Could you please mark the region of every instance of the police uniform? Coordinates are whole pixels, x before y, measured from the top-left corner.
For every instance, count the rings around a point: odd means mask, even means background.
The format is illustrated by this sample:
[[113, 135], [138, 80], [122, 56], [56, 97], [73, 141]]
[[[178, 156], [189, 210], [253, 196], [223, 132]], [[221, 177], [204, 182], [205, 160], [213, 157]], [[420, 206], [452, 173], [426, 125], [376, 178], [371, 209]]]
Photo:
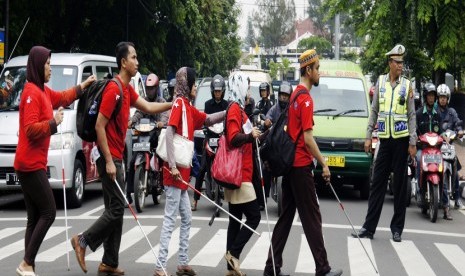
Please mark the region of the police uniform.
[[[394, 212], [390, 226], [394, 241], [400, 242], [405, 220], [407, 193], [407, 189], [405, 180], [409, 145], [415, 146], [417, 141], [414, 102], [410, 80], [400, 75], [395, 82], [391, 82], [390, 73], [379, 76], [373, 97], [372, 108], [368, 125], [366, 139], [371, 139], [374, 127], [378, 123], [378, 135], [380, 142], [378, 154], [374, 164], [373, 179], [365, 222], [359, 233], [361, 237], [373, 238], [381, 213], [386, 190], [386, 184], [391, 171], [394, 172], [393, 188], [394, 198]], [[392, 50], [385, 54], [393, 62], [403, 62], [403, 56], [405, 52], [405, 47], [397, 44]]]

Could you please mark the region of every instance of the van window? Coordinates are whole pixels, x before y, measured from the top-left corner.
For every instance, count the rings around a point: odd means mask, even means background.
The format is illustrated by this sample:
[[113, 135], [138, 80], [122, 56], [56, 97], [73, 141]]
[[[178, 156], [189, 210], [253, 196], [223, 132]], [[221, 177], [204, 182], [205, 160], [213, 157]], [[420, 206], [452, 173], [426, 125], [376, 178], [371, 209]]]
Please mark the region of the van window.
[[118, 68], [116, 67], [111, 67], [111, 71], [112, 77], [116, 77], [116, 76], [119, 72]]
[[314, 114], [323, 116], [329, 114], [333, 115], [350, 110], [362, 110], [364, 111], [350, 112], [341, 116], [356, 117], [368, 117], [368, 104], [366, 99], [366, 95], [362, 79], [350, 78], [326, 77], [320, 77], [320, 81], [318, 86], [313, 86], [310, 92], [314, 102], [314, 111], [329, 109], [333, 111], [330, 111]]
[[108, 73], [111, 76], [110, 68], [106, 66], [96, 66], [96, 74], [97, 80], [102, 80], [100, 79], [108, 78]]
[[83, 68], [82, 77], [81, 82], [84, 82], [87, 78], [93, 74], [92, 70], [92, 66], [87, 66]]
[[[6, 68], [4, 73], [0, 80], [0, 111], [7, 110], [18, 110], [21, 95], [26, 79], [26, 66], [22, 67], [16, 67]], [[56, 91], [62, 91], [70, 88], [76, 85], [77, 81], [77, 74], [78, 68], [75, 66], [51, 66], [52, 74], [47, 86]]]

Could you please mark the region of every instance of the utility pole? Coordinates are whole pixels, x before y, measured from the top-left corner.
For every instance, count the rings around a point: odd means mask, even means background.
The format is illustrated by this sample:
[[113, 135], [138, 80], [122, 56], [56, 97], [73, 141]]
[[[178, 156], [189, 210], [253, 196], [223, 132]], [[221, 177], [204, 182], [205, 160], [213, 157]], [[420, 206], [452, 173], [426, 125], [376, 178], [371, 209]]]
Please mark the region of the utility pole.
[[340, 14], [338, 13], [335, 18], [335, 60], [339, 60], [340, 50], [340, 45], [339, 41], [340, 33]]

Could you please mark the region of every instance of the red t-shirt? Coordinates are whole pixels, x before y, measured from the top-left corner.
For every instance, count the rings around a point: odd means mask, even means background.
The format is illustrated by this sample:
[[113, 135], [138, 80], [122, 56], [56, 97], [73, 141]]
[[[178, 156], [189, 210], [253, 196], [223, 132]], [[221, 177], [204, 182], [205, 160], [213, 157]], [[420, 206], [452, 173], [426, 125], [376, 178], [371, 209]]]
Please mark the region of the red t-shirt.
[[313, 118], [313, 111], [314, 105], [308, 89], [300, 83], [295, 89], [291, 96], [290, 102], [292, 102], [299, 91], [304, 89], [307, 93], [299, 95], [293, 104], [289, 107], [288, 120], [288, 133], [294, 141], [299, 137], [296, 147], [294, 163], [293, 166], [298, 167], [306, 166], [312, 163], [313, 157], [305, 145], [303, 131], [314, 129], [313, 128], [314, 123]]
[[99, 110], [109, 121], [105, 128], [107, 141], [112, 157], [118, 159], [122, 160], [125, 144], [125, 140], [130, 111], [129, 112], [130, 106], [134, 105], [139, 96], [130, 85], [126, 86], [118, 75], [117, 77], [122, 85], [123, 99], [120, 112], [116, 114], [115, 118], [111, 118], [113, 112], [117, 107], [120, 96], [120, 92], [118, 86], [114, 81], [110, 81], [105, 88], [102, 98], [102, 102]]
[[[176, 128], [176, 133], [182, 136], [182, 111], [183, 101], [186, 108], [187, 126], [188, 131], [187, 132], [189, 140], [193, 141], [194, 135], [194, 131], [202, 128], [205, 122], [207, 115], [203, 112], [201, 112], [194, 107], [187, 98], [183, 97], [178, 97], [174, 102], [172, 106], [170, 117], [168, 122], [168, 126], [172, 126]], [[183, 190], [185, 190], [189, 187], [179, 180], [174, 181], [170, 173], [163, 173], [163, 184], [166, 186], [173, 186]], [[188, 182], [190, 177], [190, 168], [178, 168], [179, 172], [181, 173], [182, 179]], [[169, 167], [168, 163], [164, 161], [164, 166]]]
[[45, 86], [43, 91], [33, 83], [27, 82], [24, 87], [20, 102], [19, 111], [19, 136], [18, 145], [15, 157], [14, 166], [15, 170], [26, 172], [36, 171], [42, 169], [46, 170], [48, 158], [48, 150], [51, 136], [50, 121], [54, 118], [53, 109], [61, 106], [65, 107], [71, 104], [76, 98], [77, 92], [76, 87], [60, 92], [53, 91], [49, 87]]
[[[229, 109], [227, 119], [227, 127], [226, 125], [227, 134], [226, 139], [229, 146], [236, 134], [242, 132], [243, 124], [247, 122], [248, 118], [246, 114], [240, 107], [238, 104], [233, 104]], [[242, 156], [242, 182], [252, 182], [253, 167], [252, 150], [252, 143], [247, 143], [242, 146], [243, 153]]]

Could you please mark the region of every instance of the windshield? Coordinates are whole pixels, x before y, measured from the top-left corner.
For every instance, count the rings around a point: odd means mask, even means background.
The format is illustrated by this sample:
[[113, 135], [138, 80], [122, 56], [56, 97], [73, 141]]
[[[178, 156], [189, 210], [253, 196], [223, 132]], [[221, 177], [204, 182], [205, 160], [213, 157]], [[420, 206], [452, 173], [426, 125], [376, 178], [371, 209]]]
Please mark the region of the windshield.
[[319, 86], [313, 86], [310, 93], [314, 102], [315, 115], [323, 116], [340, 114], [337, 116], [346, 117], [368, 117], [368, 112], [366, 95], [362, 79], [330, 77], [320, 77]]
[[[0, 111], [11, 110], [18, 110], [19, 108], [20, 99], [23, 88], [26, 81], [26, 66], [22, 67], [14, 67], [6, 68], [3, 75], [0, 78]], [[46, 85], [56, 91], [62, 91], [71, 88], [77, 84], [77, 67], [63, 66], [51, 66], [52, 70], [52, 74], [50, 80]], [[70, 105], [71, 109], [74, 105]]]
[[199, 110], [204, 112], [205, 102], [212, 98], [209, 82], [208, 85], [206, 85], [202, 84], [202, 85], [198, 87], [195, 102], [195, 107]]
[[251, 82], [250, 85], [250, 90], [252, 98], [256, 101], [254, 102], [257, 103], [261, 100], [260, 92], [259, 91], [259, 87], [261, 83], [262, 82]]

